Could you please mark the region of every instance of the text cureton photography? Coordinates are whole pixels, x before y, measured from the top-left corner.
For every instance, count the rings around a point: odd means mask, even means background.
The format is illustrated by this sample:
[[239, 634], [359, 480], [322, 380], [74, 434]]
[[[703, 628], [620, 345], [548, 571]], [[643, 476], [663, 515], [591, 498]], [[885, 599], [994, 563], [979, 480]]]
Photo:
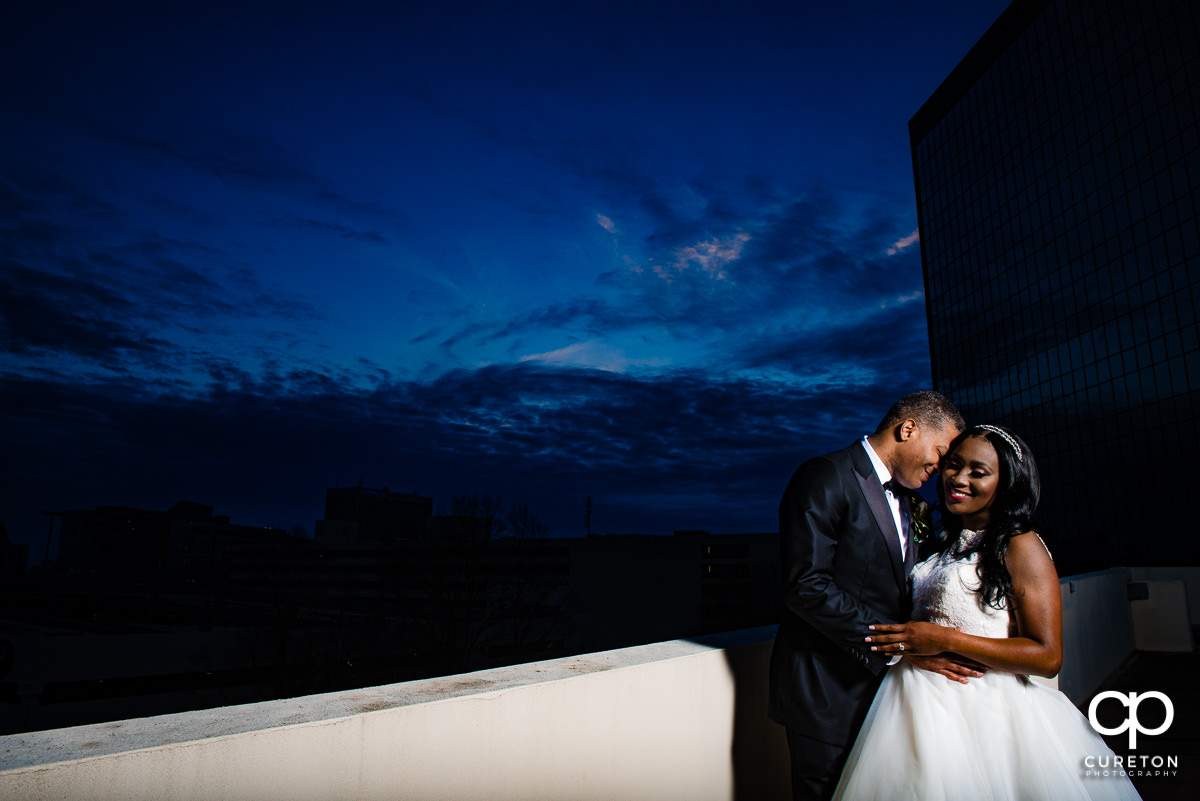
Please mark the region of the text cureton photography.
[[[1128, 732], [1128, 746], [1130, 750], [1138, 748], [1138, 734], [1153, 736], [1167, 732], [1174, 720], [1174, 706], [1168, 695], [1157, 691], [1123, 693], [1115, 691], [1097, 693], [1089, 704], [1088, 717], [1093, 729], [1102, 735], [1113, 736]], [[1178, 755], [1144, 754], [1112, 755], [1088, 755], [1083, 761], [1083, 773], [1085, 777], [1108, 776], [1153, 777], [1174, 777], [1178, 775]], [[1139, 715], [1140, 706], [1146, 699], [1161, 705], [1162, 718], [1160, 723], [1155, 710], [1154, 725], [1144, 725]], [[1115, 710], [1113, 703], [1118, 703], [1124, 707], [1126, 716], [1115, 726], [1105, 725]], [[1101, 715], [1101, 705], [1106, 701], [1110, 702], [1106, 709], [1107, 715]]]
[[1084, 777], [1107, 776], [1127, 776], [1134, 777], [1151, 776], [1158, 777], [1178, 775], [1178, 756], [1146, 755], [1090, 755], [1084, 758]]

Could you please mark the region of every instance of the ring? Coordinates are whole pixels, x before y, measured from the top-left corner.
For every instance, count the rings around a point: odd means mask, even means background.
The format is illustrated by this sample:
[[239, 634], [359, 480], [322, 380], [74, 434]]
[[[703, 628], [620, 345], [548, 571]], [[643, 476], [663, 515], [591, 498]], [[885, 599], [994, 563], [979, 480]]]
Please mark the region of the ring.
[[905, 649], [905, 644], [901, 641], [898, 645], [900, 651], [904, 651]]

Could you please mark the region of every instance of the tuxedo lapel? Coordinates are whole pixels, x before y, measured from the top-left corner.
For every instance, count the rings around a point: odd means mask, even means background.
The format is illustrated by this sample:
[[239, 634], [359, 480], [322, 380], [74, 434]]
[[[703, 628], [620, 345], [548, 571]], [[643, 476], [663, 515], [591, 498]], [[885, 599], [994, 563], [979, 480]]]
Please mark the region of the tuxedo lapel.
[[915, 540], [916, 513], [914, 507], [913, 498], [907, 494], [901, 500], [904, 517], [908, 522], [906, 529], [907, 538], [904, 562], [904, 575], [908, 576], [917, 562], [917, 546]]
[[890, 556], [895, 580], [900, 587], [906, 587], [905, 560], [900, 548], [894, 519], [875, 470], [864, 448], [860, 445], [854, 451], [853, 458], [855, 477], [876, 523], [879, 534], [882, 538]]

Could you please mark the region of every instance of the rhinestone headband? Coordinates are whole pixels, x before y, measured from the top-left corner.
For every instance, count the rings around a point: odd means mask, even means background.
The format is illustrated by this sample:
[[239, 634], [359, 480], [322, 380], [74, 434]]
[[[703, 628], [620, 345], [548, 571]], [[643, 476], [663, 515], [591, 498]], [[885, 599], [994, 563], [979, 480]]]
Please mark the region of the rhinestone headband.
[[991, 425], [984, 424], [976, 426], [976, 428], [996, 434], [1004, 439], [1011, 447], [1015, 453], [1018, 462], [1023, 462], [1023, 454], [1020, 447], [1012, 436], [998, 427]]

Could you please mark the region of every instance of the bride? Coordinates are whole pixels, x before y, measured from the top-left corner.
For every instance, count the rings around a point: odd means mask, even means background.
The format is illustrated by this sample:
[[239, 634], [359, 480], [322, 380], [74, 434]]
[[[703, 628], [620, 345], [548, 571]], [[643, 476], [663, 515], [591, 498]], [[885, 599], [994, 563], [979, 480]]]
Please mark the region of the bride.
[[1054, 677], [1062, 662], [1060, 589], [1052, 558], [1034, 528], [1033, 515], [1041, 491], [1037, 469], [1027, 446], [1010, 431], [982, 424], [966, 429], [951, 445], [940, 469], [939, 491], [944, 509], [941, 551], [913, 568], [913, 622], [873, 625], [866, 639], [880, 653], [922, 656], [952, 652], [987, 667], [984, 677], [955, 682], [902, 661], [890, 670], [876, 696], [843, 771], [833, 799], [849, 801], [908, 799], [956, 801], [967, 799], [1054, 800], [1139, 799], [1127, 776], [1086, 776], [1085, 757], [1113, 754], [1063, 693], [1031, 682], [1027, 675]]

